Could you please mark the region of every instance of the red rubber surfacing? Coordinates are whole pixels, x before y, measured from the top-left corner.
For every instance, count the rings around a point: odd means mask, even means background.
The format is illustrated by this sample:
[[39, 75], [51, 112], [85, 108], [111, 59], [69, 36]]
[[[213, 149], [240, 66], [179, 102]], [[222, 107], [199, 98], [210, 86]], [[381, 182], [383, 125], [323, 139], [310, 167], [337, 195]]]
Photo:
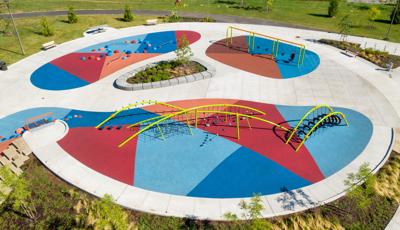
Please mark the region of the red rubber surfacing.
[[85, 165], [96, 171], [121, 182], [132, 185], [134, 181], [134, 165], [137, 142], [137, 137], [132, 140], [122, 148], [117, 148], [119, 143], [133, 133], [124, 127], [119, 130], [115, 129], [109, 130], [105, 129], [100, 131], [92, 127], [80, 127], [78, 128], [71, 128], [66, 136], [62, 140], [58, 141], [59, 145], [72, 156]]
[[225, 39], [215, 42], [206, 50], [206, 55], [220, 62], [238, 69], [263, 76], [267, 76], [271, 78], [282, 79], [279, 68], [274, 59], [272, 55], [252, 55], [247, 52], [247, 44], [245, 36], [233, 37], [233, 47], [227, 47]]
[[198, 32], [188, 31], [180, 30], [175, 32], [176, 34], [176, 39], [178, 47], [180, 44], [181, 46], [181, 39], [182, 35], [185, 35], [186, 39], [188, 40], [190, 44], [192, 44], [198, 41], [201, 37], [201, 36]]
[[[101, 74], [103, 66], [105, 61], [105, 57], [99, 59], [101, 60], [96, 60], [97, 57], [100, 57], [101, 53], [71, 53], [56, 59], [50, 62], [52, 64], [75, 76], [76, 76], [85, 81], [92, 83], [100, 79]], [[85, 57], [87, 59], [85, 61], [81, 60], [82, 57]], [[94, 56], [94, 59], [89, 59], [89, 56]]]

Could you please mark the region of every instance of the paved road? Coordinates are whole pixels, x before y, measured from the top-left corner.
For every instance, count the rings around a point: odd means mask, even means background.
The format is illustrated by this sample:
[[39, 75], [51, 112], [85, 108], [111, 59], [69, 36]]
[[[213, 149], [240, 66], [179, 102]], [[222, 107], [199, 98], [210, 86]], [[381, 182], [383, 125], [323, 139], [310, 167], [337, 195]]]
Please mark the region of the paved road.
[[[269, 25], [274, 26], [282, 26], [291, 28], [308, 29], [312, 30], [309, 28], [278, 22], [268, 20], [253, 18], [249, 18], [236, 16], [199, 13], [187, 12], [181, 12], [178, 14], [182, 17], [203, 18], [207, 16], [214, 19], [218, 22], [242, 23], [245, 24]], [[31, 12], [17, 13], [13, 14], [14, 18], [23, 18], [45, 16], [61, 16], [66, 15], [69, 11], [48, 11], [44, 12]], [[90, 15], [113, 14], [122, 14], [124, 10], [76, 10], [76, 13], [82, 15]], [[148, 15], [163, 16], [168, 15], [171, 11], [161, 10], [133, 10], [132, 12], [137, 15]], [[0, 17], [8, 17], [8, 14], [0, 14]], [[319, 29], [311, 29], [315, 31]], [[326, 31], [324, 30], [318, 30], [321, 31]]]

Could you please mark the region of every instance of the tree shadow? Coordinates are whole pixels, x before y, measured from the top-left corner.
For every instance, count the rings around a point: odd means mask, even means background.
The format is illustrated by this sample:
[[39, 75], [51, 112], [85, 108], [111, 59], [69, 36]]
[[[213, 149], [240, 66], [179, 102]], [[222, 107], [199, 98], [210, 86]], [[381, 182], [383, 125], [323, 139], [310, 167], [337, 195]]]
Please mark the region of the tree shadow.
[[309, 195], [305, 193], [302, 189], [293, 190], [289, 190], [285, 187], [282, 187], [280, 191], [284, 193], [276, 199], [278, 203], [281, 203], [281, 207], [285, 210], [289, 210], [292, 211], [294, 210], [296, 206], [303, 207], [309, 206], [310, 205], [315, 206], [317, 203], [313, 201]]
[[386, 24], [390, 24], [391, 22], [391, 20], [387, 19], [377, 19], [373, 21], [376, 22]]
[[23, 54], [19, 52], [14, 50], [8, 49], [1, 47], [0, 46], [0, 51], [3, 51], [12, 53], [23, 56]]
[[234, 1], [230, 0], [217, 0], [213, 2], [215, 3], [213, 4], [224, 4], [231, 5], [235, 5], [238, 4]]
[[308, 15], [316, 17], [329, 18], [331, 17], [327, 14], [323, 14], [313, 13], [309, 13]]

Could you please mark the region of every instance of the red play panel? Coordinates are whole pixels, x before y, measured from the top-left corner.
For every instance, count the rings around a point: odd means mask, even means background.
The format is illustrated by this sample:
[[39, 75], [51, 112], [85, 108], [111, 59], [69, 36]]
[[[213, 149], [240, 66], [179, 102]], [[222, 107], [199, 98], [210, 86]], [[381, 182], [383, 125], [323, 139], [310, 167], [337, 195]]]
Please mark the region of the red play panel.
[[136, 138], [128, 143], [122, 148], [118, 148], [117, 145], [125, 138], [132, 134], [132, 131], [130, 131], [124, 127], [119, 130], [115, 129], [109, 130], [105, 129], [101, 131], [91, 127], [70, 128], [67, 136], [58, 142], [61, 147], [71, 155], [82, 163], [96, 171], [119, 181], [132, 185], [134, 178], [134, 165], [137, 142]]
[[[94, 82], [99, 80], [105, 59], [105, 57], [101, 58], [100, 57], [101, 53], [71, 53], [51, 61], [51, 65], [52, 64], [81, 79], [90, 83]], [[85, 57], [87, 59], [85, 61], [81, 60], [82, 57]], [[88, 57], [95, 57], [91, 59]], [[97, 58], [100, 58], [98, 61]]]
[[212, 44], [206, 51], [207, 56], [216, 60], [220, 62], [242, 70], [252, 73], [260, 75], [278, 79], [282, 79], [279, 68], [274, 59], [272, 55], [252, 55], [247, 52], [247, 45], [245, 36], [233, 37], [233, 47], [226, 47], [225, 39], [219, 41]]

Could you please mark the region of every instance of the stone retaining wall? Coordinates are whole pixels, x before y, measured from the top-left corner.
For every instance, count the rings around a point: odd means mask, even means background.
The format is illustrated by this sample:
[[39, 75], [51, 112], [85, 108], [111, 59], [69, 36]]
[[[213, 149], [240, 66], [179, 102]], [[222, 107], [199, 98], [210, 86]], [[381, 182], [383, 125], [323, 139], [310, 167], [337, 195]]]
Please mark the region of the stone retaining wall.
[[[160, 81], [147, 83], [143, 83], [131, 84], [127, 82], [127, 79], [137, 73], [147, 68], [152, 67], [160, 62], [149, 64], [147, 65], [126, 73], [117, 78], [114, 84], [115, 87], [122, 90], [133, 91], [149, 89], [156, 88], [166, 87], [175, 85], [188, 83], [200, 80], [212, 78], [215, 74], [216, 71], [214, 67], [207, 63], [199, 59], [194, 58], [190, 60], [197, 62], [205, 67], [207, 70], [202, 72], [180, 77], [167, 80]], [[171, 60], [166, 60], [169, 61]]]

